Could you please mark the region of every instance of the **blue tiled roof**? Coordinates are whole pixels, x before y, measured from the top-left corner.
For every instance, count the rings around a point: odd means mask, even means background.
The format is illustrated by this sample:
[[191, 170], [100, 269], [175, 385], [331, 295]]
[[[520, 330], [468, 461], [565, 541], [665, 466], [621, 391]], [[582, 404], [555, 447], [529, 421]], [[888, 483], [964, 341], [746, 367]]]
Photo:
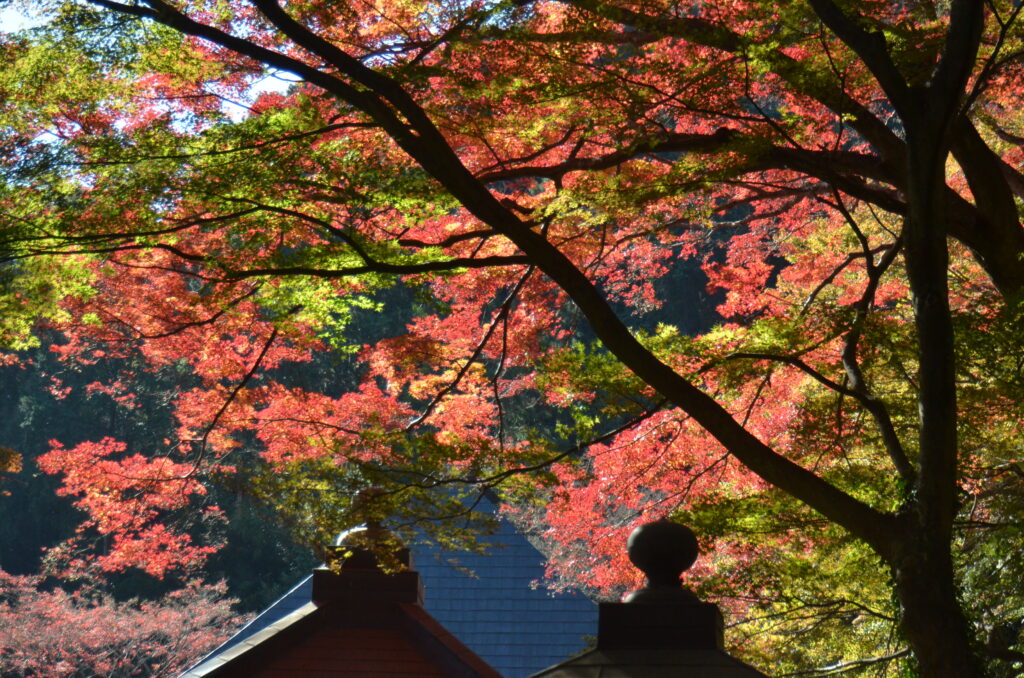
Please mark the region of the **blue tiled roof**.
[[414, 564], [424, 581], [426, 610], [451, 632], [507, 678], [522, 678], [563, 660], [583, 650], [589, 637], [596, 637], [597, 606], [579, 594], [550, 595], [545, 589], [532, 586], [544, 575], [543, 557], [510, 523], [502, 520], [500, 532], [489, 540], [497, 546], [484, 554], [437, 552], [426, 552], [413, 548]]
[[[584, 649], [588, 639], [597, 635], [597, 606], [579, 593], [552, 595], [543, 588], [533, 586], [543, 575], [543, 557], [508, 521], [501, 521], [500, 531], [488, 540], [495, 546], [484, 554], [446, 552], [419, 546], [412, 546], [413, 563], [425, 586], [425, 610], [466, 645], [507, 678], [522, 678], [562, 661]], [[239, 643], [312, 600], [312, 577], [307, 577], [215, 651], [211, 657]]]

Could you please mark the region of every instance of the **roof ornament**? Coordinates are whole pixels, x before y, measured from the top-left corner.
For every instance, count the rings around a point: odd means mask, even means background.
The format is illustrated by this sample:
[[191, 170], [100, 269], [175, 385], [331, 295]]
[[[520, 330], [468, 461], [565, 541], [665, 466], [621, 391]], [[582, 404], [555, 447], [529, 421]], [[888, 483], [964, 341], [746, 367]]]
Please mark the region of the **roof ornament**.
[[680, 583], [680, 575], [694, 564], [699, 551], [695, 534], [687, 527], [663, 518], [637, 527], [626, 542], [629, 559], [648, 576], [646, 585], [628, 596], [625, 603], [600, 603], [597, 644], [595, 649], [535, 674], [531, 678], [595, 678], [599, 676], [632, 676], [648, 678], [766, 678], [765, 674], [729, 655], [724, 649], [722, 615], [717, 606], [700, 600]]
[[684, 525], [663, 518], [644, 524], [633, 530], [627, 541], [627, 552], [632, 563], [647, 576], [646, 586], [627, 596], [626, 603], [700, 603], [699, 599], [691, 592], [680, 584], [680, 575], [694, 564], [699, 553], [698, 543], [694, 532]]
[[346, 568], [372, 569], [379, 568], [388, 573], [411, 569], [411, 562], [407, 562], [408, 552], [400, 540], [384, 525], [384, 512], [387, 507], [381, 499], [387, 495], [383, 489], [372, 486], [358, 491], [351, 501], [350, 510], [353, 517], [361, 520], [361, 524], [342, 531], [337, 535], [330, 546], [320, 549], [319, 553], [327, 568], [337, 573]]

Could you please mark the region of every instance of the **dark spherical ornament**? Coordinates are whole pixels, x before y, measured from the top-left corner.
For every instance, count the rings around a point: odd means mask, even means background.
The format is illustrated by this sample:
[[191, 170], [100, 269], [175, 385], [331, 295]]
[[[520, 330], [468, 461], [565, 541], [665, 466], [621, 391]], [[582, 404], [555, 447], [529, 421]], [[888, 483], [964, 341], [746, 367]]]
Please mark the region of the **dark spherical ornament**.
[[631, 562], [647, 575], [649, 586], [679, 586], [679, 575], [694, 563], [698, 554], [698, 545], [694, 532], [685, 526], [663, 518], [637, 527], [628, 538], [627, 547]]

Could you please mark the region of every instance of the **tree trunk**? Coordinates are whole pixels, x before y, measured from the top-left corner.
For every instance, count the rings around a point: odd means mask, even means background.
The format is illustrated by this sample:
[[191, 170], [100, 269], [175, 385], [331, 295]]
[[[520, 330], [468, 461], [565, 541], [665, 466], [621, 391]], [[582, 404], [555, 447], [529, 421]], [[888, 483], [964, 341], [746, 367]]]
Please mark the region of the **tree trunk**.
[[948, 285], [950, 221], [946, 203], [946, 166], [972, 65], [976, 57], [984, 20], [983, 4], [970, 0], [953, 0], [950, 9], [950, 26], [940, 60], [926, 87], [907, 87], [883, 48], [877, 56], [876, 72], [888, 79], [888, 87], [905, 127], [907, 150], [907, 210], [902, 234], [918, 344], [919, 470], [911, 495], [905, 503], [898, 538], [888, 545], [896, 592], [901, 606], [901, 626], [924, 678], [980, 678], [985, 674], [972, 650], [972, 633], [958, 599], [951, 554], [954, 518], [957, 512], [958, 428], [955, 345]]
[[[973, 635], [957, 596], [949, 540], [915, 524], [904, 532], [904, 538], [893, 548], [892, 561], [895, 588], [901, 608], [901, 627], [918, 663], [922, 678], [980, 678], [985, 675], [980, 662], [973, 649]], [[911, 525], [918, 521], [906, 521]]]

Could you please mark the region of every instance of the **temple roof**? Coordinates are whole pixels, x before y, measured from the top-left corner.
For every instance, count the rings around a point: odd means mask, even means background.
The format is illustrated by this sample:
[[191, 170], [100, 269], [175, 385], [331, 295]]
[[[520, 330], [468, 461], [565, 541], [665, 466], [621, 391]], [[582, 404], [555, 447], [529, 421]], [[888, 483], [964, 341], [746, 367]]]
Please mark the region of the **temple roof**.
[[[503, 520], [497, 533], [488, 540], [495, 546], [485, 553], [453, 552], [415, 546], [411, 548], [414, 568], [418, 571], [425, 590], [423, 608], [432, 618], [506, 678], [522, 678], [584, 650], [597, 631], [597, 606], [580, 594], [551, 594], [536, 583], [544, 576], [544, 559], [537, 549], [508, 522]], [[310, 603], [312, 596], [312, 577], [306, 577], [182, 678], [198, 678], [204, 674], [195, 671], [247, 641]]]
[[312, 678], [327, 676], [334, 678], [500, 678], [500, 674], [454, 637], [422, 609], [422, 585], [416, 572], [383, 573], [370, 558], [368, 567], [365, 563], [346, 564], [339, 573], [324, 569], [314, 570], [310, 601], [211, 657], [185, 674], [190, 678]]

